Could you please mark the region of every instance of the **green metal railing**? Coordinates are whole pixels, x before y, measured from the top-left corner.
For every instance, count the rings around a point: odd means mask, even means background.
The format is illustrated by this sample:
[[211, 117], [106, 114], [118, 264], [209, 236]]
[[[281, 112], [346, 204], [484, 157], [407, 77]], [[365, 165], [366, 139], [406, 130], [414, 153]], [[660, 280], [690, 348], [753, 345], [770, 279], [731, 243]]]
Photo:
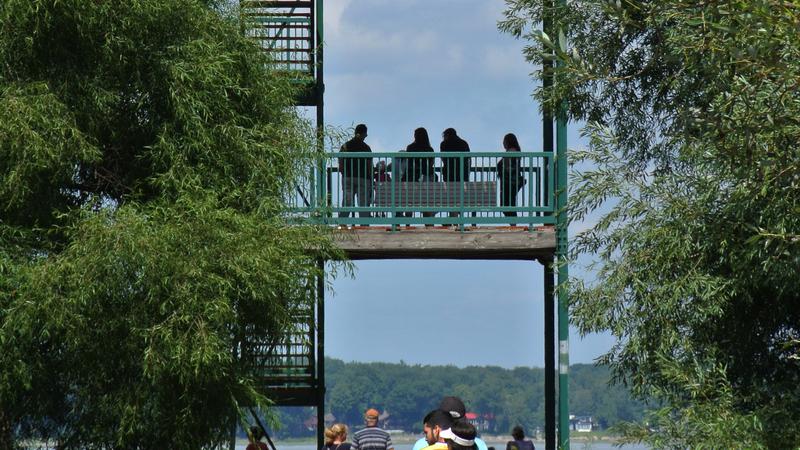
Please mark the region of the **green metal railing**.
[[300, 220], [343, 226], [384, 226], [396, 228], [407, 225], [450, 225], [462, 228], [484, 225], [554, 225], [556, 220], [555, 185], [555, 154], [547, 152], [479, 152], [415, 153], [399, 152], [365, 153], [350, 152], [346, 153], [330, 153], [288, 197], [291, 213]]

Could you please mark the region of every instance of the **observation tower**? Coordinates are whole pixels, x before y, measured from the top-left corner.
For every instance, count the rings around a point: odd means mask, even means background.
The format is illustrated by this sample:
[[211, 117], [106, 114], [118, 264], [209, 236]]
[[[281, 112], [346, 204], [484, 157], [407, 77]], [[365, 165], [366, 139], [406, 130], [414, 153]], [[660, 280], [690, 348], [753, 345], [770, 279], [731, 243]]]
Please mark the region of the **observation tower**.
[[[355, 153], [327, 153], [324, 161], [310, 170], [290, 201], [292, 214], [299, 220], [335, 227], [335, 241], [351, 260], [396, 259], [521, 260], [543, 265], [545, 369], [545, 430], [546, 450], [569, 449], [568, 374], [569, 360], [567, 291], [562, 288], [567, 278], [567, 223], [564, 209], [567, 197], [566, 121], [563, 105], [559, 111], [544, 112], [542, 150], [535, 152], [461, 152], [414, 154], [391, 152]], [[274, 69], [290, 77], [299, 87], [296, 105], [315, 109], [320, 148], [324, 123], [323, 0], [239, 0], [244, 33], [269, 56]], [[265, 342], [242, 342], [242, 351], [259, 369], [261, 383], [278, 406], [316, 406], [318, 447], [322, 446], [325, 410], [324, 343], [324, 280], [320, 278], [312, 289], [316, 307], [295, 310], [296, 325], [293, 331]], [[388, 166], [392, 180], [372, 182], [373, 203], [366, 207], [347, 206], [343, 190], [349, 178], [342, 176], [343, 167], [368, 167], [371, 171], [380, 166]], [[418, 179], [400, 176], [403, 171], [418, 165], [429, 168], [428, 176]], [[512, 181], [497, 167], [502, 159], [519, 170], [519, 176]], [[456, 166], [462, 174], [458, 181], [447, 181], [444, 171]], [[509, 190], [517, 191], [514, 203], [507, 200]], [[544, 88], [552, 86], [552, 78], [545, 77]], [[553, 0], [543, 0], [546, 7], [553, 7]], [[552, 36], [549, 23], [544, 24], [545, 31]], [[549, 63], [545, 63], [545, 74], [550, 73]]]

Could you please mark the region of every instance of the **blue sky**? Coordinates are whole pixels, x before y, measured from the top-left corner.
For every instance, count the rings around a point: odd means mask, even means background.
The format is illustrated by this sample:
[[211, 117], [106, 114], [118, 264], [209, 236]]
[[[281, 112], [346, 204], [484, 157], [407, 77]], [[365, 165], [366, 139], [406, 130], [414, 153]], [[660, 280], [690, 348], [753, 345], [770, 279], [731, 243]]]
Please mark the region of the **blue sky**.
[[[496, 26], [504, 7], [503, 0], [325, 0], [325, 111], [327, 124], [346, 128], [362, 122], [369, 126], [368, 142], [374, 151], [397, 151], [411, 142], [414, 128], [424, 125], [434, 139], [447, 127], [454, 127], [475, 151], [502, 151], [501, 137], [510, 131], [518, 135], [523, 151], [541, 150], [541, 117], [531, 95], [535, 86], [529, 74], [536, 69], [523, 60], [523, 43], [500, 33]], [[534, 262], [466, 261], [410, 261], [369, 261], [357, 263], [354, 279], [341, 277], [333, 281], [333, 292], [328, 292], [326, 312], [326, 355], [350, 361], [379, 361], [430, 364], [521, 366], [544, 366], [542, 267]], [[591, 335], [582, 339], [572, 330], [570, 346], [571, 363], [590, 363], [614, 344], [611, 335]], [[570, 148], [586, 146], [579, 136], [579, 127], [572, 124], [569, 133]], [[577, 224], [571, 228], [571, 235], [585, 225]]]

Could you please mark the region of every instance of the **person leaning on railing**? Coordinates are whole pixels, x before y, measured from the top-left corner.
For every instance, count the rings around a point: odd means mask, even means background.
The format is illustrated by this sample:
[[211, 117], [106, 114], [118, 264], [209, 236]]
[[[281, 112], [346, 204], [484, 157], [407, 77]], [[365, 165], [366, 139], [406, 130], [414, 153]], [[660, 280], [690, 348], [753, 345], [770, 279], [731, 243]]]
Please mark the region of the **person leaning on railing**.
[[[512, 207], [516, 207], [516, 199], [518, 192], [525, 184], [525, 180], [521, 165], [521, 157], [502, 157], [497, 164], [497, 174], [500, 185], [501, 199], [501, 206]], [[512, 132], [504, 135], [503, 146], [506, 152], [522, 152], [516, 136]], [[503, 211], [504, 216], [511, 217], [517, 217], [516, 211]]]
[[[342, 192], [341, 207], [352, 207], [355, 203], [355, 197], [358, 197], [358, 207], [368, 207], [372, 204], [373, 190], [372, 184], [373, 176], [372, 157], [361, 158], [340, 156], [338, 160], [338, 168], [341, 175], [342, 185]], [[371, 148], [363, 141], [367, 136], [367, 125], [360, 124], [355, 127], [355, 136], [341, 147], [341, 152], [371, 152]], [[370, 212], [360, 212], [359, 217], [371, 217]], [[339, 217], [349, 217], [350, 212], [339, 212]]]

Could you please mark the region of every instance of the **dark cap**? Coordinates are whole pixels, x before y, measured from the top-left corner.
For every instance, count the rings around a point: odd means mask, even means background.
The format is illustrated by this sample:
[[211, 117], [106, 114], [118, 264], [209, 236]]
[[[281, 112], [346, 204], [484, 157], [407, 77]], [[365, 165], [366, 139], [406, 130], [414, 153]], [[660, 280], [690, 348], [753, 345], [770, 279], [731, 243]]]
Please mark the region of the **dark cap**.
[[354, 131], [356, 135], [359, 135], [363, 136], [367, 135], [367, 126], [364, 124], [357, 124]]
[[450, 428], [452, 426], [453, 420], [449, 414], [444, 411], [438, 409], [430, 412], [424, 417], [423, 423], [431, 427], [439, 426], [442, 430]]
[[449, 413], [452, 419], [459, 419], [464, 417], [466, 413], [466, 409], [464, 404], [459, 397], [448, 396], [443, 398], [439, 406], [439, 409], [445, 412]]

